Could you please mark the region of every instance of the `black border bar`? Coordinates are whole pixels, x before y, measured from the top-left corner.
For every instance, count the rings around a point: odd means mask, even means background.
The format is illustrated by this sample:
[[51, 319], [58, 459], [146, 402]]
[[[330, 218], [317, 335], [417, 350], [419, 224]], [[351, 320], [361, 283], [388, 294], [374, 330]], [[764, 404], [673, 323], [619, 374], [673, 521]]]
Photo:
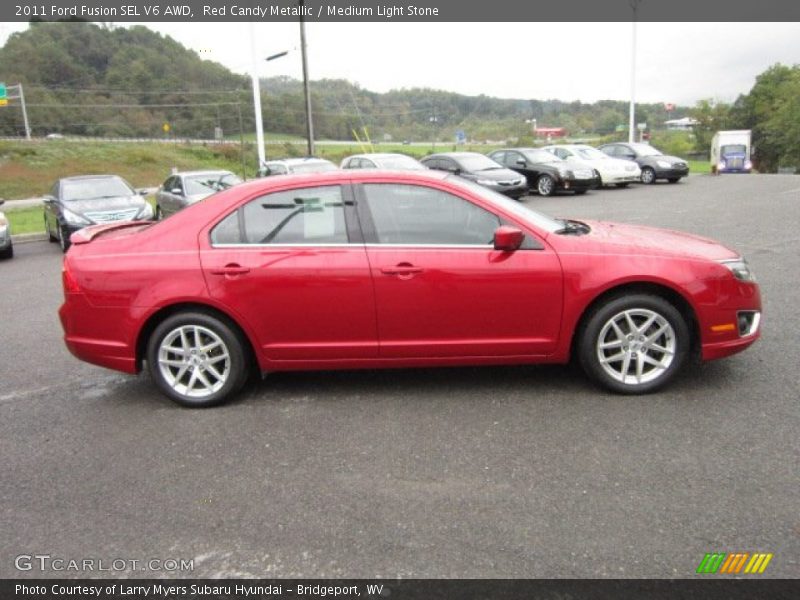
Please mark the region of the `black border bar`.
[[[341, 0], [305, 0], [304, 18], [309, 22], [616, 22], [632, 20], [634, 4], [639, 22], [753, 22], [800, 21], [800, 3], [795, 0]], [[17, 22], [36, 20], [48, 21], [70, 19], [104, 22], [263, 22], [297, 21], [299, 0], [4, 0], [0, 5], [0, 21]], [[531, 31], [531, 40], [535, 42], [535, 31]]]
[[[743, 579], [727, 579], [712, 577], [699, 577], [693, 579], [661, 580], [628, 579], [578, 580], [561, 579], [539, 580], [442, 580], [438, 579], [394, 580], [244, 579], [189, 580], [99, 579], [69, 580], [37, 579], [0, 580], [0, 597], [4, 600], [153, 600], [226, 600], [230, 599], [269, 600], [344, 600], [360, 599], [390, 600], [576, 600], [585, 598], [595, 600], [621, 600], [627, 598], [647, 600], [697, 599], [708, 600], [794, 600], [800, 596], [800, 580], [751, 578]], [[251, 591], [259, 587], [273, 589], [268, 593], [236, 593], [236, 586], [248, 587]], [[380, 593], [367, 594], [367, 585], [383, 587]], [[30, 593], [33, 587], [43, 588], [44, 593]], [[86, 592], [68, 593], [85, 587]], [[20, 591], [19, 586], [25, 586], [28, 592]], [[117, 593], [107, 593], [114, 586]], [[212, 588], [223, 589], [221, 594]], [[305, 586], [300, 594], [298, 586]]]

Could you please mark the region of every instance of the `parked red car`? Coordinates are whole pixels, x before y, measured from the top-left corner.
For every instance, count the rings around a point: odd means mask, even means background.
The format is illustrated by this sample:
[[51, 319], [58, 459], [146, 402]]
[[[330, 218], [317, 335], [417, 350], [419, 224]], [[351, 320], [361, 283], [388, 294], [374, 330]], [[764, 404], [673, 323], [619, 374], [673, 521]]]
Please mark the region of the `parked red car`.
[[235, 186], [158, 223], [117, 223], [88, 227], [74, 234], [63, 268], [65, 301], [60, 311], [67, 347], [81, 360], [134, 374], [146, 364], [157, 386], [171, 399], [190, 407], [222, 403], [241, 387], [252, 367], [261, 371], [545, 363], [564, 363], [575, 357], [593, 380], [618, 393], [645, 393], [664, 386], [695, 351], [706, 361], [744, 350], [758, 338], [761, 309], [760, 292], [744, 259], [716, 242], [681, 233], [637, 226], [552, 219], [478, 185], [442, 172], [363, 170], [268, 178]]

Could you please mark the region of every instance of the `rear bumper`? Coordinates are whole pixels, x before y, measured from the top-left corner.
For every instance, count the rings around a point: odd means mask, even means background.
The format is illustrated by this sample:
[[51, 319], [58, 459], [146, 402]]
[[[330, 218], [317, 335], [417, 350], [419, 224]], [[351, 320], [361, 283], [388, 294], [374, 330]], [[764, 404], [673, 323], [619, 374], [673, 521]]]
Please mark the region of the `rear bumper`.
[[669, 179], [682, 178], [688, 176], [689, 171], [688, 167], [683, 169], [656, 169], [656, 179]]
[[[80, 360], [104, 367], [132, 374], [138, 373], [134, 345], [125, 340], [121, 332], [123, 327], [107, 327], [110, 316], [116, 320], [120, 315], [98, 315], [98, 309], [90, 306], [82, 294], [69, 294], [65, 302], [59, 309], [59, 317], [65, 333], [64, 340], [69, 351]], [[101, 312], [108, 312], [110, 309], [102, 309]]]

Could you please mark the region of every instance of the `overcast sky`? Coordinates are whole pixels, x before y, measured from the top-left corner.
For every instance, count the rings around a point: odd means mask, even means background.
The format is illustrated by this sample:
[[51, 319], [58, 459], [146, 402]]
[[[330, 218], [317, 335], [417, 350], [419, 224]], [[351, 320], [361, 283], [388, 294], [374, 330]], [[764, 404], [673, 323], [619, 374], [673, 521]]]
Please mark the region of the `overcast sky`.
[[[377, 23], [307, 23], [310, 78], [345, 78], [371, 91], [384, 92], [394, 88], [428, 87], [472, 95], [484, 94], [504, 98], [579, 100], [589, 102], [604, 99], [629, 100], [632, 26], [628, 23]], [[800, 62], [800, 23], [638, 23], [636, 99], [645, 102], [671, 102], [692, 106], [698, 99], [709, 98], [729, 102], [752, 87], [756, 75], [778, 61], [789, 65]], [[251, 62], [250, 23], [202, 23], [168, 24], [149, 23], [148, 27], [169, 35], [206, 58], [222, 63], [236, 72], [249, 73]], [[259, 76], [286, 75], [301, 78], [298, 23], [257, 23], [251, 26], [255, 33], [258, 56], [296, 49], [287, 56], [268, 63], [260, 60]], [[12, 32], [25, 28], [25, 24], [1, 23], [0, 43]]]

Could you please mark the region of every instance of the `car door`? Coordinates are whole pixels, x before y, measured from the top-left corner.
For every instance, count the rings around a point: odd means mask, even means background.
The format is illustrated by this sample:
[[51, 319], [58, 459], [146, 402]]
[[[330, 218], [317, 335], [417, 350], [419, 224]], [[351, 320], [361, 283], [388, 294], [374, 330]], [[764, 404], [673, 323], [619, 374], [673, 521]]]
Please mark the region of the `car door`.
[[535, 164], [531, 163], [522, 153], [515, 151], [507, 151], [503, 158], [505, 166], [525, 176], [528, 184], [531, 188], [535, 187], [540, 171]]
[[159, 195], [158, 203], [164, 216], [168, 216], [177, 212], [180, 208], [180, 195], [174, 191], [183, 189], [180, 184], [180, 178], [177, 176], [170, 176], [165, 182]]
[[495, 230], [503, 222], [498, 215], [453, 191], [429, 186], [392, 183], [368, 183], [358, 187], [358, 207], [374, 283], [381, 358], [498, 357], [544, 355], [554, 351], [560, 325], [562, 297], [562, 275], [557, 255], [529, 234], [529, 247], [513, 252], [496, 251], [492, 244]]
[[238, 315], [251, 327], [258, 339], [258, 351], [269, 361], [281, 361], [284, 369], [295, 361], [363, 359], [377, 357], [377, 328], [371, 277], [364, 245], [356, 222], [350, 186], [318, 185], [281, 190], [253, 198], [213, 227], [208, 236], [201, 235], [201, 260], [210, 295]]

